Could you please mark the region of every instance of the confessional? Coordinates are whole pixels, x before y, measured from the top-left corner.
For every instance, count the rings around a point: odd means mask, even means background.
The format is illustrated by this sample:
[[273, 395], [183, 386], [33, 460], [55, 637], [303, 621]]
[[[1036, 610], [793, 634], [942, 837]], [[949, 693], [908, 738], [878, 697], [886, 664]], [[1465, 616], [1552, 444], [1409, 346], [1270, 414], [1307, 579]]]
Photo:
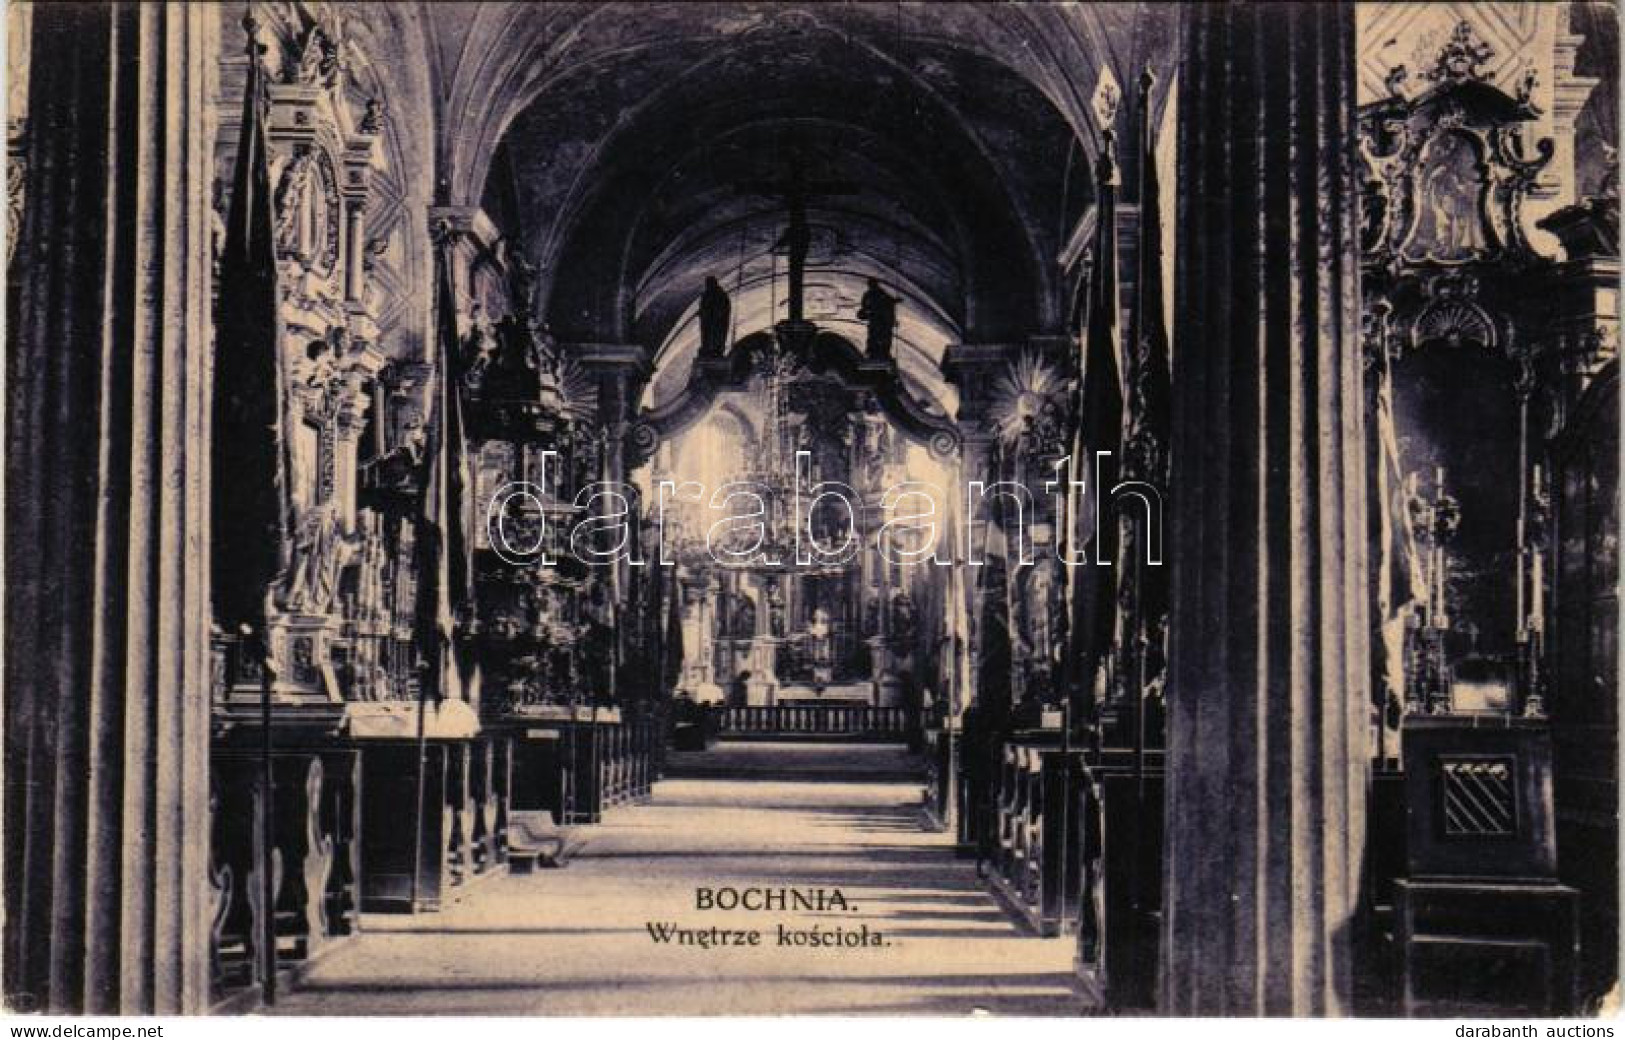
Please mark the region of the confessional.
[[1561, 1015], [1575, 1011], [1579, 941], [1579, 892], [1557, 881], [1550, 731], [1544, 719], [1442, 713], [1413, 716], [1405, 721], [1403, 747], [1407, 819], [1405, 876], [1393, 880], [1392, 940], [1401, 1012], [1407, 1015], [1435, 1013], [1456, 1017], [1471, 1011]]

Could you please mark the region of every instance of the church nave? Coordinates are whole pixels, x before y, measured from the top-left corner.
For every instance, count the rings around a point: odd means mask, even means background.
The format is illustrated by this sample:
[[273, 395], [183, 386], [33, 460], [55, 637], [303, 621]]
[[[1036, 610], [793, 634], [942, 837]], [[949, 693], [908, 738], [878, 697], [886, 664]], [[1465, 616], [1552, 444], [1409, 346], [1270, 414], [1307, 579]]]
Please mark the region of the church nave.
[[[911, 764], [902, 746], [724, 742], [707, 752], [674, 756], [675, 778], [659, 783], [648, 803], [612, 811], [566, 868], [500, 876], [473, 886], [437, 915], [365, 915], [362, 935], [320, 960], [274, 1009], [285, 1014], [730, 1014], [793, 1013], [1076, 1014], [1083, 1005], [1071, 982], [1072, 938], [1041, 939], [1022, 931], [988, 894], [970, 859], [956, 856], [947, 836], [920, 827], [918, 783], [896, 780]], [[829, 906], [839, 888], [848, 910], [697, 911], [695, 892], [699, 888], [797, 889]], [[812, 949], [778, 946], [778, 925], [792, 931], [868, 928], [883, 935], [890, 946]], [[762, 933], [758, 948], [658, 944], [648, 937], [648, 924]], [[707, 755], [720, 757], [748, 781], [687, 777]]]
[[20, 0], [7, 5], [8, 198], [0, 735], [0, 1012], [109, 1015], [995, 1013], [1117, 1016], [1571, 1016], [1620, 1006], [1618, 13], [1605, 0], [1227, 0], [1153, 3], [876, 0], [244, 0], [240, 3]]

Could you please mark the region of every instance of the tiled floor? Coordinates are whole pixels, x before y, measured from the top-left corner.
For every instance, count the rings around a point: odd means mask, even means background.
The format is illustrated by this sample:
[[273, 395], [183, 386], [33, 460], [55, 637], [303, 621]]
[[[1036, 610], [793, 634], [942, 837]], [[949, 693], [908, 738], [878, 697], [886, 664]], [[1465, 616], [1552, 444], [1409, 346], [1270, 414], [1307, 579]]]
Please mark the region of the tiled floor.
[[[1071, 940], [1037, 938], [1018, 929], [977, 883], [972, 865], [918, 825], [919, 784], [889, 780], [907, 765], [900, 748], [790, 745], [723, 745], [747, 780], [673, 779], [660, 783], [650, 804], [616, 810], [602, 825], [583, 830], [588, 846], [566, 869], [482, 881], [441, 913], [413, 918], [368, 916], [363, 936], [331, 951], [276, 1010], [305, 1014], [738, 1014], [803, 1013], [1076, 1014], [1083, 1008], [1070, 983]], [[840, 889], [848, 909], [745, 912], [696, 909], [697, 887]], [[649, 924], [692, 929], [758, 930], [761, 946], [710, 948], [654, 942]], [[882, 946], [811, 948], [779, 945], [779, 926], [791, 932], [867, 929], [884, 937]], [[795, 780], [773, 780], [776, 762]]]

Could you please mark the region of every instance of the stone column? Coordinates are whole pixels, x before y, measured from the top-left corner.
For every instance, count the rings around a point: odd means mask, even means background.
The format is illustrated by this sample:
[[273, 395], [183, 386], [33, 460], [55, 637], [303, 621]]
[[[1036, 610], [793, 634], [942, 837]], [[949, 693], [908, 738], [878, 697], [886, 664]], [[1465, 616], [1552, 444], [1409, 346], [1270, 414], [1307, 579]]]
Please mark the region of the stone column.
[[6, 9], [8, 65], [6, 89], [8, 98], [6, 184], [8, 196], [8, 229], [6, 261], [8, 272], [20, 232], [27, 161], [27, 99], [29, 78], [30, 28], [33, 4], [12, 4]]
[[[561, 356], [573, 358], [598, 385], [598, 418], [607, 437], [600, 479], [625, 485], [632, 467], [628, 465], [627, 434], [636, 411], [641, 388], [653, 372], [647, 350], [638, 344], [579, 343], [561, 346]], [[620, 702], [622, 681], [618, 669], [629, 654], [630, 625], [620, 624], [622, 614], [630, 609], [627, 598], [632, 587], [630, 561], [622, 558], [610, 569], [615, 646], [611, 669], [611, 697]], [[641, 519], [636, 515], [630, 517], [633, 545], [641, 544]]]
[[347, 203], [345, 281], [346, 301], [351, 302], [364, 301], [366, 276], [365, 204], [363, 200], [351, 200]]
[[1170, 514], [1173, 600], [1161, 1004], [1166, 1013], [1212, 1015], [1340, 1014], [1350, 1010], [1351, 944], [1364, 836], [1368, 668], [1363, 433], [1361, 400], [1354, 118], [1354, 13], [1349, 4], [1229, 3], [1186, 7], [1179, 84], [1179, 188], [1172, 488], [1178, 501], [1201, 505]]
[[478, 206], [430, 206], [428, 210], [428, 225], [432, 236], [436, 228], [443, 224], [451, 233], [452, 278], [461, 309], [468, 304], [480, 301], [480, 296], [475, 281], [475, 269], [481, 258], [492, 254], [500, 234], [488, 216]]
[[208, 5], [41, 5], [34, 7], [28, 123], [35, 128], [16, 266], [15, 307], [7, 335], [5, 673], [5, 991], [8, 1005], [99, 1013], [183, 1013], [204, 1011], [208, 998], [209, 506], [210, 184], [218, 10]]

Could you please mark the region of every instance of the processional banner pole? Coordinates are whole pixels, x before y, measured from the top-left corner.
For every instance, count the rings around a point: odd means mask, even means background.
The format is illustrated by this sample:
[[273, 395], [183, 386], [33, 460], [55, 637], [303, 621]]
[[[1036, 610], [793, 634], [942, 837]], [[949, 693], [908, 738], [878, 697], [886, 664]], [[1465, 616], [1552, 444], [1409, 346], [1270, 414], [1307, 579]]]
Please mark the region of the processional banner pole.
[[[275, 909], [275, 809], [272, 719], [272, 690], [274, 677], [270, 651], [268, 628], [262, 624], [259, 638], [261, 662], [260, 702], [262, 811], [261, 826], [262, 855], [260, 872], [262, 911], [260, 940], [263, 951], [264, 977], [262, 981], [262, 994], [265, 1005], [274, 1005], [277, 993], [277, 961]], [[252, 636], [245, 625], [245, 643]]]
[[272, 718], [273, 689], [276, 674], [270, 643], [271, 591], [288, 565], [291, 463], [285, 420], [285, 384], [274, 198], [270, 182], [264, 54], [252, 13], [242, 19], [248, 67], [243, 99], [243, 112], [220, 260], [215, 318], [216, 340], [213, 395], [214, 431], [211, 570], [213, 608], [222, 631], [237, 634], [235, 665], [245, 664], [250, 654], [259, 658], [259, 762], [258, 883], [259, 918], [251, 927], [264, 1003], [274, 1004], [277, 986], [276, 913], [276, 829]]
[[[436, 296], [437, 328], [433, 343], [436, 395], [424, 459], [423, 487], [416, 547], [418, 558], [414, 642], [422, 654], [417, 717], [417, 760], [414, 864], [411, 891], [413, 913], [420, 896], [425, 827], [427, 754], [426, 716], [428, 699], [433, 696], [437, 709], [447, 695], [444, 685], [448, 668], [457, 670], [456, 637], [460, 607], [466, 610], [472, 599], [464, 514], [468, 481], [465, 469], [460, 394], [462, 377], [456, 360], [461, 341], [457, 320], [455, 285], [452, 270], [453, 228], [440, 220], [430, 229], [436, 245]], [[458, 691], [464, 687], [460, 670], [456, 675]], [[437, 856], [445, 855], [437, 840]]]
[[416, 724], [416, 757], [413, 868], [411, 878], [409, 912], [417, 912], [421, 888], [421, 874], [423, 855], [427, 747], [426, 728], [426, 701], [428, 694], [428, 669], [420, 666], [420, 680]]

